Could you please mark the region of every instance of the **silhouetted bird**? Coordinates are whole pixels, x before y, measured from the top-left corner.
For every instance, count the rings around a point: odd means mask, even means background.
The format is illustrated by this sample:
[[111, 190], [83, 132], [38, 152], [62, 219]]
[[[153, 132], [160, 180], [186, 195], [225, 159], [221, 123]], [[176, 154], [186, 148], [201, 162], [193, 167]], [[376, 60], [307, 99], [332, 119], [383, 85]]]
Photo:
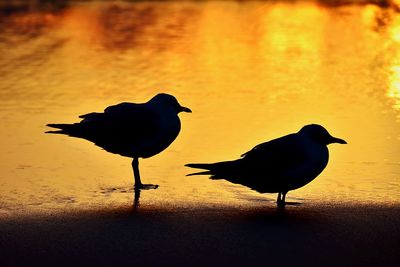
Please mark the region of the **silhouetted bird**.
[[106, 108], [103, 113], [94, 112], [79, 116], [83, 120], [78, 123], [70, 124], [48, 124], [47, 126], [60, 129], [56, 131], [48, 131], [45, 133], [63, 134], [88, 140], [109, 152], [132, 158], [133, 158], [132, 164], [134, 175], [136, 189], [146, 189], [157, 188], [158, 185], [143, 185], [140, 178], [138, 159], [151, 157], [159, 153], [165, 149], [173, 142], [180, 132], [181, 126], [178, 113], [183, 112], [191, 112], [190, 108], [182, 107], [174, 96], [162, 93], [155, 96], [146, 103], [137, 104], [133, 103], [122, 103], [112, 106]]
[[261, 193], [278, 193], [277, 203], [279, 207], [285, 205], [285, 198], [288, 191], [297, 189], [309, 183], [321, 173], [328, 163], [329, 155], [327, 145], [333, 143], [347, 144], [344, 140], [331, 136], [326, 129], [319, 125], [311, 124], [303, 127], [299, 132], [287, 135], [258, 145], [251, 150], [243, 154], [240, 159], [229, 161], [206, 164], [187, 164], [188, 167], [204, 169], [208, 171], [190, 174], [188, 175], [212, 175], [210, 179], [224, 179], [236, 184], [240, 184], [248, 187]]

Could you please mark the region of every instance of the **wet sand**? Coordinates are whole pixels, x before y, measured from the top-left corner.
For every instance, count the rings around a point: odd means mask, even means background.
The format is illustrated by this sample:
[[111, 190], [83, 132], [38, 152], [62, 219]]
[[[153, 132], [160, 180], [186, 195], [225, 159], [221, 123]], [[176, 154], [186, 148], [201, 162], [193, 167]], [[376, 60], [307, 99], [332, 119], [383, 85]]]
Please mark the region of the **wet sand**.
[[246, 264], [309, 266], [397, 266], [400, 244], [400, 205], [358, 205], [306, 204], [299, 206], [290, 206], [283, 210], [279, 210], [272, 206], [253, 208], [204, 208], [184, 209], [140, 208], [136, 211], [126, 208], [85, 212], [70, 212], [62, 214], [34, 215], [4, 218], [0, 219], [0, 260], [3, 266], [30, 265], [74, 266], [81, 265], [119, 265], [126, 264], [132, 266], [166, 265], [171, 266], [183, 265], [224, 266], [228, 265], [239, 266]]

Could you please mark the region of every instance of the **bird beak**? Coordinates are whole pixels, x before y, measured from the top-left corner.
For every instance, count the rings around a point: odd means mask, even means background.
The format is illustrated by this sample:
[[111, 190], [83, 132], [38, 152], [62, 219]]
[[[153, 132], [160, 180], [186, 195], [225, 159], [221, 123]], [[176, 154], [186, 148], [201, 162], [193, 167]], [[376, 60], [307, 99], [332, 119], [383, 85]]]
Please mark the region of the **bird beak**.
[[333, 137], [332, 137], [330, 141], [330, 143], [337, 143], [342, 144], [346, 144], [348, 143], [344, 140], [339, 138]]
[[182, 112], [192, 113], [191, 109], [187, 108], [188, 107], [183, 107], [181, 106], [179, 111]]

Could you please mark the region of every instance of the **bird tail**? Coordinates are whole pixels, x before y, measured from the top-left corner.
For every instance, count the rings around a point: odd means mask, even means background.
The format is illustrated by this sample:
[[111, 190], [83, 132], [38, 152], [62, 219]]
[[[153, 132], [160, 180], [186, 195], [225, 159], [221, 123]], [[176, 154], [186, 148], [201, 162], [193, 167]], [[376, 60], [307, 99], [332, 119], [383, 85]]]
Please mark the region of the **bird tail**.
[[203, 175], [212, 174], [211, 169], [213, 168], [210, 166], [214, 164], [212, 163], [194, 163], [192, 164], [186, 164], [185, 166], [192, 168], [203, 169], [208, 170], [206, 171], [198, 172], [189, 174], [186, 176]]
[[202, 175], [212, 175], [210, 179], [225, 179], [220, 177], [226, 175], [227, 175], [235, 170], [239, 162], [236, 160], [234, 161], [228, 161], [213, 163], [196, 163], [186, 164], [185, 166], [192, 168], [202, 169], [206, 170], [205, 171], [188, 174], [187, 176]]
[[76, 128], [76, 124], [47, 124], [46, 126], [59, 129], [60, 130], [47, 131], [44, 133], [60, 134], [64, 134], [68, 135], [72, 134], [75, 128]]

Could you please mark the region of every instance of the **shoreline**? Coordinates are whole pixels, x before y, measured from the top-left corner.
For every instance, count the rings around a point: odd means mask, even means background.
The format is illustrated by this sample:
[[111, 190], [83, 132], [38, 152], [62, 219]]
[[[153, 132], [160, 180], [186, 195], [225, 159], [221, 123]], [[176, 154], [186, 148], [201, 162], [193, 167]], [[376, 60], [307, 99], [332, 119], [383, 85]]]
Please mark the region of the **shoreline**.
[[127, 208], [64, 213], [39, 216], [0, 218], [0, 258], [2, 266], [31, 265], [53, 266], [138, 264], [146, 266], [153, 265], [217, 265], [226, 264], [238, 266], [243, 264], [329, 266], [341, 265], [364, 266], [380, 265], [393, 266], [397, 264], [400, 241], [400, 205], [314, 205], [289, 206], [283, 211], [274, 207], [246, 208], [217, 208], [219, 207], [186, 209], [140, 208], [135, 211]]

